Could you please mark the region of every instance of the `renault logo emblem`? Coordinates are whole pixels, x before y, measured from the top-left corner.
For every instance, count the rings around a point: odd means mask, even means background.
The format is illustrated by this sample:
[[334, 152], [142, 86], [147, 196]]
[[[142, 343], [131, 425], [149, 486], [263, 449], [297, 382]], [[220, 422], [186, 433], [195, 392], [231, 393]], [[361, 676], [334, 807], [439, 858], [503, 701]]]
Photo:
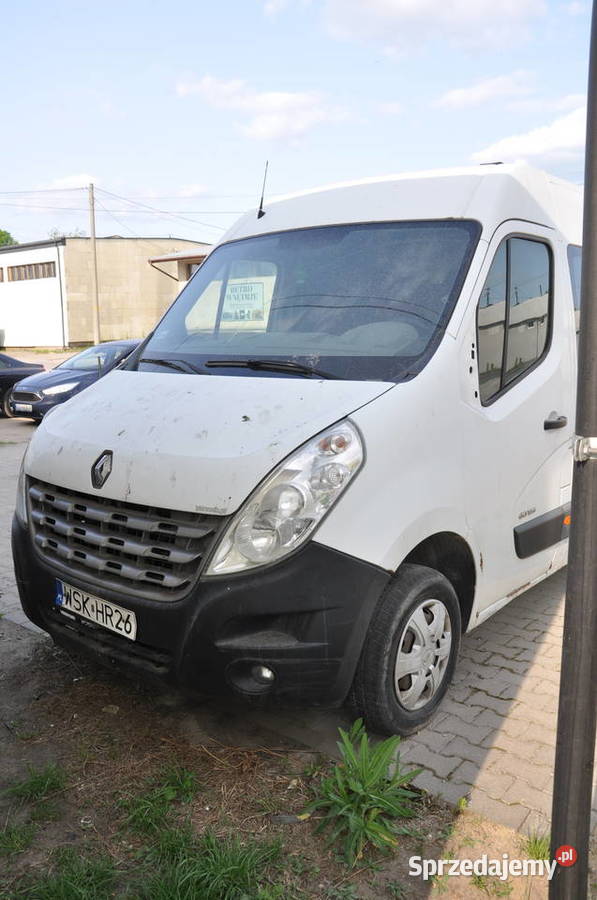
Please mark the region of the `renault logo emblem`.
[[111, 450], [105, 450], [94, 463], [91, 469], [91, 479], [93, 487], [97, 489], [103, 487], [109, 476], [112, 470], [112, 464], [113, 454]]

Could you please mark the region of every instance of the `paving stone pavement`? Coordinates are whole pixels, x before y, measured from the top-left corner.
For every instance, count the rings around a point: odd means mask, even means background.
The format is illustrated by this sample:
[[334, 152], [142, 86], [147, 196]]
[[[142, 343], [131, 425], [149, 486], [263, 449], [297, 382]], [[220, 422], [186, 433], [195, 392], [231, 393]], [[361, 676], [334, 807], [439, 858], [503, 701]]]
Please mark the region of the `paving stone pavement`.
[[[489, 819], [525, 832], [549, 828], [563, 618], [565, 575], [560, 572], [512, 602], [484, 624], [465, 636], [453, 684], [432, 724], [401, 744], [401, 762], [425, 769], [414, 781], [417, 785], [452, 802], [468, 796], [471, 808]], [[22, 421], [0, 420], [0, 610], [9, 620], [32, 627], [20, 609], [10, 555], [9, 538], [17, 475], [20, 461], [33, 427]], [[334, 753], [337, 727], [347, 723], [343, 712], [311, 711], [251, 713], [270, 729], [322, 751]], [[597, 824], [597, 777], [593, 795], [593, 827]]]

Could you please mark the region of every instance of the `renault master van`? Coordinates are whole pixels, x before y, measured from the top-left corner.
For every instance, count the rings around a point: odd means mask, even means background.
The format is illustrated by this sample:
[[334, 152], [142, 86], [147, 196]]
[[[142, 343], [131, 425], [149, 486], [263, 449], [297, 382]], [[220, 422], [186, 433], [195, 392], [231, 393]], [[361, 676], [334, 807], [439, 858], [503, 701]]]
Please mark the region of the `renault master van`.
[[322, 706], [350, 704], [378, 732], [409, 734], [422, 726], [438, 707], [453, 675], [462, 635], [566, 563], [571, 483], [581, 218], [581, 189], [517, 163], [367, 180], [280, 199], [242, 217], [215, 248], [152, 332], [123, 366], [50, 413], [30, 442], [20, 475], [13, 535], [14, 558], [23, 610], [61, 645], [103, 658], [129, 670], [200, 691], [229, 690], [247, 699]]

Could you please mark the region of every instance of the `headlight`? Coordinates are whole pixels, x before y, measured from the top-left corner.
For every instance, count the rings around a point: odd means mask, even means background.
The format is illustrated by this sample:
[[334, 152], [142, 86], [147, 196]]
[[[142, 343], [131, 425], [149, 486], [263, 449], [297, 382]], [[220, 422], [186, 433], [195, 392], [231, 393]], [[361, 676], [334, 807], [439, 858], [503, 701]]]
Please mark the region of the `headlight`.
[[79, 382], [69, 382], [57, 385], [41, 390], [42, 396], [52, 396], [68, 392], [79, 386]]
[[357, 429], [345, 420], [312, 439], [280, 463], [237, 512], [228, 526], [206, 571], [207, 576], [230, 573], [253, 568], [277, 561], [304, 543], [353, 478], [363, 461], [363, 448]]
[[24, 469], [24, 457], [23, 459], [18, 477], [17, 488], [15, 510], [16, 515], [21, 524], [26, 525], [28, 520], [26, 491], [27, 489], [27, 481]]

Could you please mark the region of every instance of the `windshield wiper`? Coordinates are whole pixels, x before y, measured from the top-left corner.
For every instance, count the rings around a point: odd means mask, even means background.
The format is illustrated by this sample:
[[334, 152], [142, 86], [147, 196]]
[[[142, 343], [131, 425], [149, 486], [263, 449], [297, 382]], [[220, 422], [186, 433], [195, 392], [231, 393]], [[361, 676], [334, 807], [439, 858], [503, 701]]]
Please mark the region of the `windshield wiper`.
[[187, 374], [191, 373], [196, 374], [205, 374], [201, 369], [186, 361], [182, 360], [163, 358], [142, 358], [137, 362], [142, 363], [159, 365], [173, 369]]
[[260, 359], [219, 359], [206, 361], [204, 365], [207, 367], [235, 367], [276, 372], [277, 371], [306, 376], [306, 377], [315, 376], [326, 379], [337, 379], [338, 376], [311, 366], [291, 361]]

